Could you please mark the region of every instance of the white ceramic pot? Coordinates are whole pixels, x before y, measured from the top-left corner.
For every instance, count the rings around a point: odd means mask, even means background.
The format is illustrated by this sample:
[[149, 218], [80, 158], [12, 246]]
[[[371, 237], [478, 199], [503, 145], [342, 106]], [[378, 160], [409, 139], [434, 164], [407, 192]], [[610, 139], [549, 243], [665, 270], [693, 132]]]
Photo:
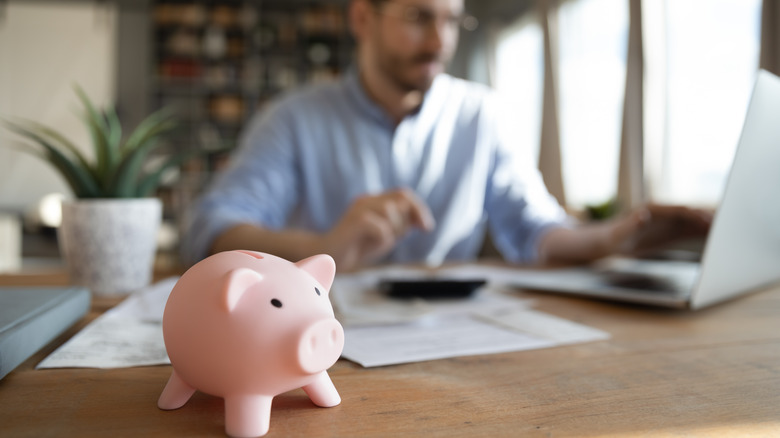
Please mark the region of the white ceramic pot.
[[162, 214], [162, 204], [158, 198], [138, 198], [134, 199], [101, 199], [64, 202], [62, 206], [62, 223], [58, 236], [61, 250], [73, 284], [87, 286], [95, 295], [123, 295], [148, 285], [151, 281], [156, 249], [156, 240]]

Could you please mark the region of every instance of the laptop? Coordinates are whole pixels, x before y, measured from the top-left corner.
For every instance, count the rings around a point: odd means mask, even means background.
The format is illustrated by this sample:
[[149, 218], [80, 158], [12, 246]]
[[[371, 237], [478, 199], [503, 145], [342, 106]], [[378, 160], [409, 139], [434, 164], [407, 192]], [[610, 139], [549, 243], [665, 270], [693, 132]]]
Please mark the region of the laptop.
[[731, 299], [747, 292], [764, 288], [780, 280], [780, 78], [762, 70], [758, 74], [725, 190], [708, 235], [700, 262], [679, 260], [673, 261], [609, 258], [587, 267], [566, 268], [532, 272], [514, 277], [513, 285], [528, 289], [576, 294], [606, 299], [680, 308], [698, 309]]

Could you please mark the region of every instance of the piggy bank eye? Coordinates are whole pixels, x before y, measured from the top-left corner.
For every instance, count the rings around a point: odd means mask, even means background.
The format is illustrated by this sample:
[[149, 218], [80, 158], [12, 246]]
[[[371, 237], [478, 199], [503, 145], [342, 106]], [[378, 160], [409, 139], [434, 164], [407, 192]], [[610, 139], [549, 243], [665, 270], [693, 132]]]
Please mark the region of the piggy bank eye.
[[275, 298], [271, 300], [271, 304], [275, 307], [280, 308], [282, 307], [282, 302], [279, 300]]
[[318, 296], [321, 296], [321, 294], [320, 290], [316, 287], [315, 286], [315, 291]]

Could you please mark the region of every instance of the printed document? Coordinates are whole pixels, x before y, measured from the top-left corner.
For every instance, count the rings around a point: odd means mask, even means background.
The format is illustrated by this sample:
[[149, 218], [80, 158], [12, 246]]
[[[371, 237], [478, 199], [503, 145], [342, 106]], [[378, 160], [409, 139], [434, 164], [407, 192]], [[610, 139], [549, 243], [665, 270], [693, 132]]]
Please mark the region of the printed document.
[[[514, 276], [523, 274], [509, 269], [469, 265], [455, 269], [427, 270], [392, 267], [336, 276], [330, 296], [338, 318], [345, 330], [345, 346], [342, 356], [365, 367], [381, 366], [470, 355], [498, 353], [553, 347], [568, 344], [602, 340], [610, 337], [606, 332], [535, 310], [532, 301], [519, 298], [518, 294], [504, 285]], [[112, 368], [169, 364], [162, 335], [162, 318], [166, 300], [179, 277], [171, 277], [130, 295], [126, 300], [93, 321], [39, 364], [37, 368], [89, 367], [96, 368]], [[469, 278], [482, 277], [489, 283], [468, 299], [442, 300], [398, 300], [387, 297], [377, 289], [379, 278], [418, 278], [423, 277]]]

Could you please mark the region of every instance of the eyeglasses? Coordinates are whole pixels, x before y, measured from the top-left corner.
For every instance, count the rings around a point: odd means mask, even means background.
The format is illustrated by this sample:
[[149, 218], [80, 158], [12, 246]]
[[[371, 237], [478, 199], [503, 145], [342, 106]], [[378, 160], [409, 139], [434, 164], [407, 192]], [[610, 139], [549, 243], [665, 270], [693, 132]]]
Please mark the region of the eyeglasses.
[[394, 17], [413, 27], [418, 30], [423, 31], [429, 29], [434, 25], [443, 20], [446, 26], [452, 29], [458, 28], [467, 31], [474, 31], [478, 26], [478, 20], [473, 16], [466, 14], [454, 15], [448, 14], [438, 15], [432, 10], [421, 8], [416, 6], [403, 4], [391, 1], [383, 1], [376, 5], [377, 13]]

